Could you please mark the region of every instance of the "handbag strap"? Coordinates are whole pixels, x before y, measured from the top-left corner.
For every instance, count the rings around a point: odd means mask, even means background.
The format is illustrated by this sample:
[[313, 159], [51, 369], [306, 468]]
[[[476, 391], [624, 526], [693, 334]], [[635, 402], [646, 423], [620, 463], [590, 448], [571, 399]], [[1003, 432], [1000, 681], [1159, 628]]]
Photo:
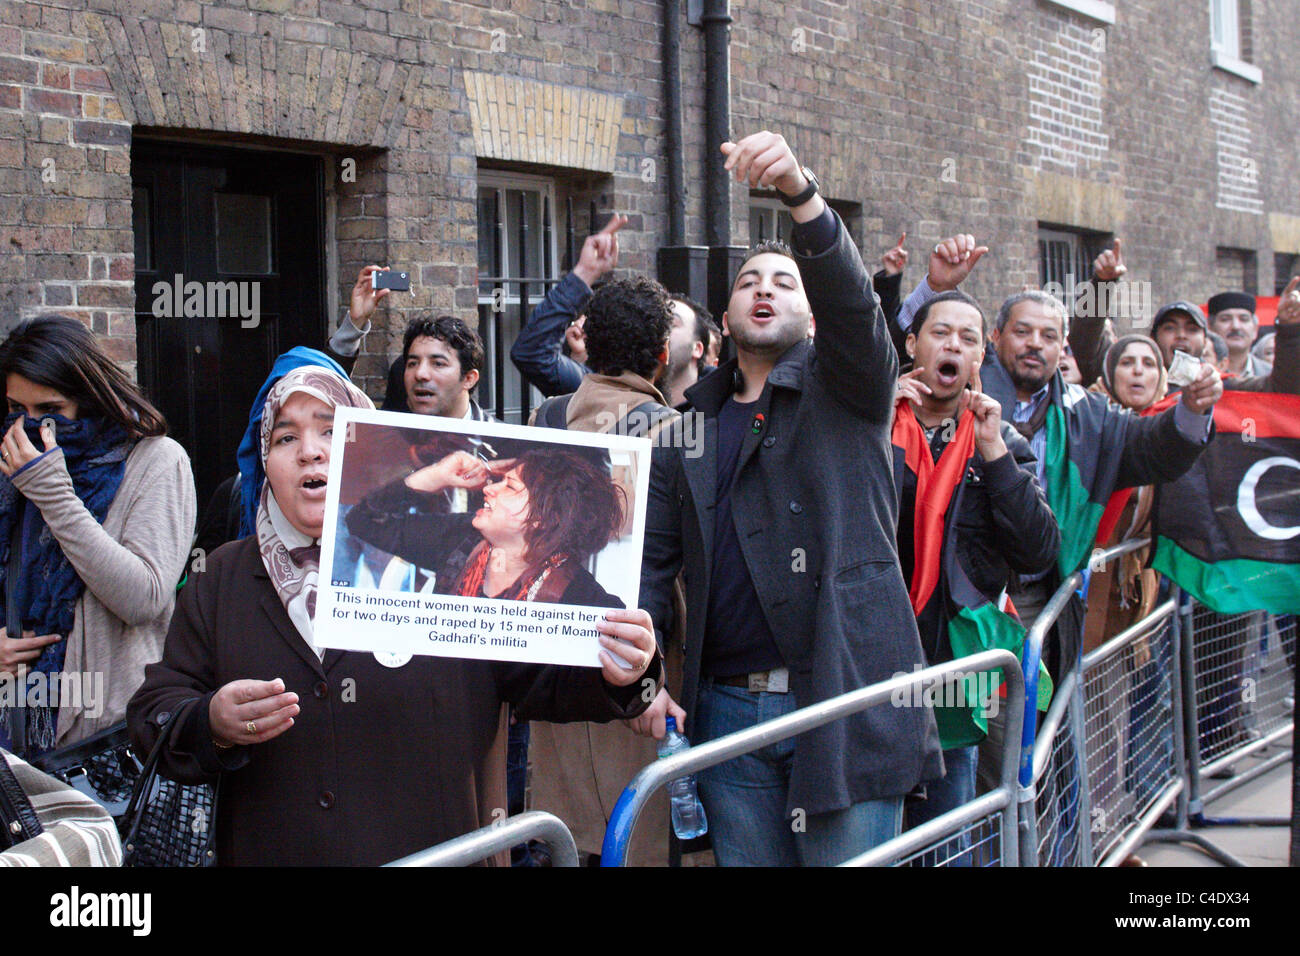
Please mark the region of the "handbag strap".
[[0, 823], [3, 827], [0, 837], [0, 848], [7, 849], [40, 835], [44, 829], [32, 804], [5, 757], [0, 753]]
[[[188, 718], [191, 709], [201, 702], [202, 698], [197, 697], [184, 700], [174, 711], [166, 723], [162, 725], [160, 735], [151, 749], [134, 788], [124, 816], [130, 821], [122, 841], [125, 853], [122, 865], [129, 866], [135, 854], [134, 849], [144, 814], [144, 804], [152, 790], [157, 774], [157, 767], [168, 738], [175, 727]], [[206, 849], [210, 853], [215, 837], [215, 820], [217, 805], [218, 786], [214, 785], [210, 818], [207, 822], [208, 834]]]

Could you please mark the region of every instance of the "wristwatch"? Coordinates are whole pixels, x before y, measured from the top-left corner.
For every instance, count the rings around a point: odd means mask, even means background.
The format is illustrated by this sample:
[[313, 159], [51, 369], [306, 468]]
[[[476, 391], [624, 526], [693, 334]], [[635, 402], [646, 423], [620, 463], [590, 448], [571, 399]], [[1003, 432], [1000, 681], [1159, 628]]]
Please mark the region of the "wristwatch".
[[778, 196], [783, 205], [790, 208], [801, 206], [819, 192], [819, 181], [811, 169], [803, 165], [800, 170], [808, 181], [808, 186], [798, 194], [792, 197], [778, 191]]

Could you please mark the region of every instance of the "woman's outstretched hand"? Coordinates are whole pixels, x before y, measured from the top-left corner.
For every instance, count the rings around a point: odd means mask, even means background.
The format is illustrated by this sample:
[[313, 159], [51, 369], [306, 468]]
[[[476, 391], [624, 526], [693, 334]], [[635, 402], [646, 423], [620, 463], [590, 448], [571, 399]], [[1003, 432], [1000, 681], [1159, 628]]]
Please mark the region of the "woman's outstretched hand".
[[239, 680], [228, 683], [219, 689], [211, 700], [209, 707], [210, 729], [214, 742], [220, 746], [250, 745], [267, 741], [290, 729], [299, 710], [297, 693], [285, 692], [284, 682], [278, 678], [271, 681]]

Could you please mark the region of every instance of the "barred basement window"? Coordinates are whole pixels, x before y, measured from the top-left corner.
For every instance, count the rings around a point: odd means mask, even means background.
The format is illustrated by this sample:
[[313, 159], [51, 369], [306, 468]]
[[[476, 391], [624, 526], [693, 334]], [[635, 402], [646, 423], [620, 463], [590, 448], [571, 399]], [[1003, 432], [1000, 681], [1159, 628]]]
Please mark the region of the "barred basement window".
[[[762, 241], [775, 238], [789, 244], [793, 221], [788, 209], [768, 190], [751, 192], [749, 199], [749, 245], [754, 245]], [[861, 215], [862, 208], [860, 203], [826, 198], [827, 203], [835, 210], [849, 230], [851, 236], [857, 236], [857, 222]], [[866, 251], [862, 251], [865, 260], [869, 261]]]
[[541, 393], [529, 385], [511, 361], [508, 353], [525, 320], [558, 278], [556, 246], [555, 189], [553, 181], [542, 177], [480, 171], [478, 178], [478, 297], [479, 331], [486, 351], [485, 366], [475, 395], [481, 406], [510, 423], [525, 424], [530, 410], [542, 401]]
[[1274, 295], [1281, 296], [1292, 277], [1300, 275], [1300, 255], [1287, 253], [1274, 253], [1275, 267]]
[[1073, 310], [1074, 290], [1077, 285], [1090, 279], [1092, 262], [1107, 242], [1106, 234], [1040, 226], [1038, 233], [1039, 265], [1039, 287], [1060, 299], [1069, 311]]
[[1258, 269], [1254, 250], [1226, 247], [1216, 247], [1216, 264], [1215, 269], [1216, 291], [1243, 291], [1253, 295], [1257, 294], [1258, 286]]

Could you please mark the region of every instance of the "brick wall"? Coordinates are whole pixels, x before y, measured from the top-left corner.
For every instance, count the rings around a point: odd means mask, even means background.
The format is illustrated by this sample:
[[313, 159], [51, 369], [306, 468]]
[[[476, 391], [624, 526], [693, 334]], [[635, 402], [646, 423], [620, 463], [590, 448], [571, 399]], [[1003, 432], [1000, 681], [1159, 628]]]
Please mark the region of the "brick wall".
[[1051, 164], [1071, 171], [1098, 165], [1109, 150], [1108, 124], [1103, 113], [1103, 64], [1106, 51], [1106, 31], [1100, 26], [1088, 26], [1042, 9], [1035, 18], [1032, 46], [1032, 58], [1026, 65], [1029, 84], [1029, 125], [1025, 142], [1035, 160], [1034, 169]]
[[[631, 214], [621, 240], [625, 267], [650, 271], [667, 223], [662, 171], [661, 5], [647, 0], [479, 0], [372, 0], [365, 5], [313, 0], [0, 0], [0, 323], [54, 308], [89, 322], [124, 362], [134, 359], [130, 161], [131, 130], [312, 150], [328, 157], [333, 296], [342, 303], [359, 266], [371, 261], [411, 265], [416, 291], [387, 310], [356, 371], [374, 394], [410, 313], [433, 308], [476, 320], [476, 176], [481, 163], [552, 175], [574, 206], [579, 234], [587, 231], [590, 206]], [[1209, 8], [1176, 0], [1134, 0], [1117, 5], [1118, 23], [1106, 27], [1041, 0], [903, 0], [890, 4], [795, 0], [786, 4], [732, 4], [733, 131], [779, 128], [820, 176], [832, 197], [862, 204], [856, 236], [870, 265], [906, 229], [913, 256], [908, 282], [921, 276], [926, 248], [959, 228], [992, 246], [970, 289], [989, 305], [1036, 276], [1039, 222], [1116, 233], [1124, 237], [1133, 280], [1151, 282], [1155, 304], [1178, 295], [1202, 300], [1215, 290], [1216, 247], [1253, 250], [1260, 264], [1259, 286], [1271, 285], [1276, 253], [1299, 254], [1300, 218], [1296, 49], [1300, 27], [1280, 4], [1253, 4], [1254, 59], [1266, 77], [1261, 87], [1209, 67]], [[465, 78], [470, 72], [509, 79], [508, 89], [568, 90], [575, 101], [621, 103], [611, 162], [573, 161], [551, 151], [521, 158], [484, 155]], [[702, 242], [704, 166], [718, 161], [717, 144], [703, 142], [703, 34], [682, 24], [688, 242]], [[733, 188], [733, 242], [748, 241], [747, 188]], [[495, 122], [527, 130], [537, 116], [506, 98]]]
[[33, 313], [51, 309], [77, 316], [102, 337], [110, 354], [128, 364], [134, 361], [133, 270], [129, 166], [130, 129], [104, 70], [94, 63], [94, 49], [72, 28], [73, 12], [52, 6], [7, 3], [0, 21], [0, 229], [3, 233], [0, 267], [0, 318], [6, 325]]

